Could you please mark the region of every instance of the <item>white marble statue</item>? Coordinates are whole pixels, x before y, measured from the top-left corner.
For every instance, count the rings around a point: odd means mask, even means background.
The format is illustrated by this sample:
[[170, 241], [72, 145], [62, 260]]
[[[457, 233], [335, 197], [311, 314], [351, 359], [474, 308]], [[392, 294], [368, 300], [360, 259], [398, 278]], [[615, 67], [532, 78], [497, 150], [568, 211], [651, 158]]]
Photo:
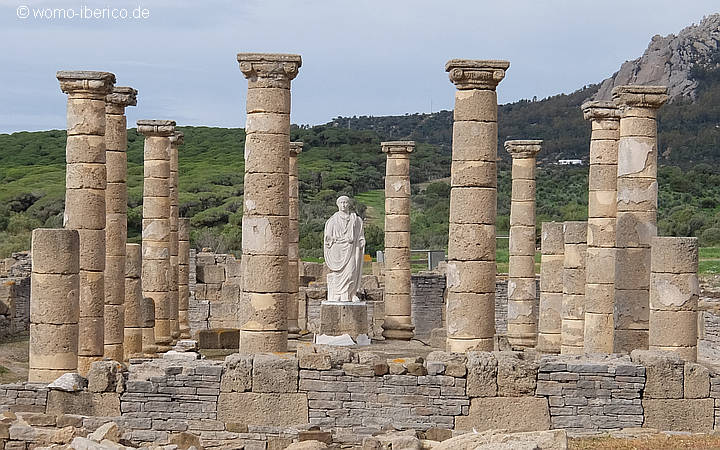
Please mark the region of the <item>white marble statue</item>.
[[359, 302], [357, 292], [361, 281], [364, 258], [365, 240], [362, 219], [350, 210], [350, 199], [346, 196], [341, 196], [337, 200], [338, 211], [326, 222], [324, 232], [324, 253], [325, 263], [331, 272], [327, 276], [328, 301]]

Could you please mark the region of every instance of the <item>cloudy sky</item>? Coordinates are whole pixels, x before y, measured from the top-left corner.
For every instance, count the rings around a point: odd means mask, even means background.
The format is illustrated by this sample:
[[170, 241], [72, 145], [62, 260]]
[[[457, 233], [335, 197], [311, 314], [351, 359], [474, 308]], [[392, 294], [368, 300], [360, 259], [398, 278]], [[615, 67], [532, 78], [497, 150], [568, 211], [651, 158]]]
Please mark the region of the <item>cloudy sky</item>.
[[[56, 70], [102, 70], [116, 73], [118, 85], [129, 85], [139, 90], [139, 105], [128, 110], [128, 122], [134, 124], [137, 119], [173, 119], [182, 125], [243, 127], [246, 82], [237, 66], [236, 53], [245, 51], [300, 53], [304, 64], [293, 84], [292, 123], [322, 124], [337, 116], [402, 114], [452, 108], [454, 89], [443, 68], [450, 58], [507, 59], [512, 64], [498, 90], [500, 103], [573, 91], [584, 85], [600, 81], [615, 72], [622, 62], [640, 56], [654, 34], [671, 34], [720, 10], [717, 0], [607, 0], [602, 2], [587, 0], [457, 0], [452, 2], [424, 0], [132, 0], [0, 0], [0, 133], [65, 128], [65, 95], [60, 92], [55, 75]], [[104, 14], [125, 15], [129, 18], [86, 19], [89, 10], [108, 8]]]

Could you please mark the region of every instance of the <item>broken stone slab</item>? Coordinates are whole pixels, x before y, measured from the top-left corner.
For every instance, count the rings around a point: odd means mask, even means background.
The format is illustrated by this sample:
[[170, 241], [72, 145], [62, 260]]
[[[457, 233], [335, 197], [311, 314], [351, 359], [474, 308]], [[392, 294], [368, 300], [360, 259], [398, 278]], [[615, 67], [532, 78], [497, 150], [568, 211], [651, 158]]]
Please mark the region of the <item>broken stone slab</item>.
[[48, 389], [58, 390], [68, 392], [74, 392], [81, 391], [88, 386], [88, 380], [77, 373], [68, 373], [64, 374], [48, 385]]
[[92, 434], [88, 435], [88, 439], [96, 442], [100, 442], [104, 440], [108, 440], [114, 442], [118, 442], [120, 438], [120, 432], [119, 428], [115, 422], [109, 422], [97, 428]]
[[567, 435], [565, 430], [557, 430], [513, 433], [508, 433], [503, 430], [491, 430], [479, 433], [475, 432], [460, 435], [444, 441], [433, 447], [433, 450], [475, 450], [479, 449], [510, 450], [532, 449], [543, 450], [567, 450]]
[[323, 334], [315, 336], [315, 344], [327, 345], [340, 346], [352, 346], [357, 344], [355, 342], [349, 334], [345, 334], [338, 336], [331, 336]]
[[191, 360], [189, 361], [201, 359], [201, 355], [199, 353], [191, 351], [183, 351], [169, 350], [163, 354], [163, 359], [170, 360]]
[[177, 342], [177, 343], [173, 348], [174, 351], [181, 352], [197, 352], [199, 348], [197, 340], [184, 339]]

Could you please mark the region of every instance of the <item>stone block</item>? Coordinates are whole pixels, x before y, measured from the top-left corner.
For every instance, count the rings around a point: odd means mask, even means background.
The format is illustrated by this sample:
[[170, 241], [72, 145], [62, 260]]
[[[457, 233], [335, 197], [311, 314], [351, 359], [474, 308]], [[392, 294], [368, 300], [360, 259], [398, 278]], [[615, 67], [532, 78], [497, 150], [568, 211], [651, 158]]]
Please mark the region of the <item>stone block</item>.
[[498, 362], [493, 353], [485, 352], [467, 352], [467, 395], [470, 397], [495, 397], [498, 391], [497, 380], [497, 374]]
[[120, 368], [120, 364], [114, 361], [98, 361], [92, 363], [90, 370], [87, 375], [88, 385], [88, 390], [91, 392], [111, 392], [115, 391], [117, 374]]
[[530, 355], [519, 352], [503, 351], [493, 353], [497, 362], [497, 380], [498, 396], [505, 397], [520, 397], [528, 395], [534, 395], [536, 387], [537, 374], [539, 365], [536, 361], [529, 359]]
[[259, 393], [289, 393], [298, 391], [298, 360], [294, 357], [288, 355], [270, 354], [256, 354], [253, 359], [252, 386], [252, 391]]
[[333, 336], [338, 336], [344, 334], [348, 334], [354, 339], [361, 334], [369, 334], [369, 330], [367, 312], [367, 304], [364, 302], [332, 302], [324, 301], [321, 305], [321, 316], [320, 333]]
[[713, 431], [714, 419], [714, 399], [651, 399], [645, 398], [642, 402], [645, 418], [644, 427], [666, 431], [709, 432]]
[[120, 396], [115, 393], [68, 392], [53, 390], [48, 393], [46, 414], [62, 415], [60, 414], [72, 414], [88, 416], [98, 416], [111, 417], [120, 416]]
[[645, 399], [679, 399], [683, 398], [684, 379], [684, 361], [678, 357], [672, 354], [658, 351], [648, 350], [635, 350], [631, 352], [631, 360], [637, 364], [642, 364], [646, 369], [646, 382], [643, 397]]
[[221, 392], [244, 392], [252, 389], [252, 374], [253, 356], [248, 354], [232, 354], [225, 358], [225, 369], [222, 375], [220, 386]]
[[225, 278], [225, 270], [224, 266], [216, 265], [198, 265], [196, 272], [197, 282], [201, 283], [210, 284], [219, 284], [224, 282]]
[[302, 393], [264, 393], [247, 392], [243, 393], [221, 393], [218, 402], [218, 420], [225, 422], [233, 422], [250, 425], [279, 427], [300, 425], [308, 423], [308, 404], [306, 394]]
[[458, 416], [455, 420], [455, 430], [471, 430], [482, 431], [496, 429], [502, 429], [511, 432], [548, 430], [550, 426], [550, 417], [547, 399], [532, 397], [515, 397], [511, 398], [494, 397], [490, 398], [471, 398], [468, 416]]
[[689, 399], [698, 399], [707, 398], [710, 394], [710, 372], [708, 368], [700, 364], [688, 362], [686, 362], [684, 366], [684, 398]]

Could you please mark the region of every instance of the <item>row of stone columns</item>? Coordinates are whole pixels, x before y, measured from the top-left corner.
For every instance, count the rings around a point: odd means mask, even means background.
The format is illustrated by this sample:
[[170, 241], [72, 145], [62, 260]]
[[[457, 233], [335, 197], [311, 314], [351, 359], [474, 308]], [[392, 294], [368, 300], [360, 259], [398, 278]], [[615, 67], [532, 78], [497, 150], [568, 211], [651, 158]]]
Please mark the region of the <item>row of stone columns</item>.
[[288, 320], [288, 332], [290, 336], [295, 337], [299, 336], [300, 329], [298, 321], [299, 295], [299, 266], [300, 262], [299, 253], [299, 190], [297, 156], [302, 152], [303, 142], [290, 142], [289, 147], [288, 173], [289, 185], [288, 199], [289, 199], [288, 207], [289, 220], [288, 235], [288, 306], [287, 310]]
[[564, 249], [564, 224], [560, 222], [544, 222], [541, 229], [541, 257], [540, 280], [540, 295], [538, 319], [538, 334], [537, 349], [544, 353], [560, 353], [561, 347], [563, 292]]

